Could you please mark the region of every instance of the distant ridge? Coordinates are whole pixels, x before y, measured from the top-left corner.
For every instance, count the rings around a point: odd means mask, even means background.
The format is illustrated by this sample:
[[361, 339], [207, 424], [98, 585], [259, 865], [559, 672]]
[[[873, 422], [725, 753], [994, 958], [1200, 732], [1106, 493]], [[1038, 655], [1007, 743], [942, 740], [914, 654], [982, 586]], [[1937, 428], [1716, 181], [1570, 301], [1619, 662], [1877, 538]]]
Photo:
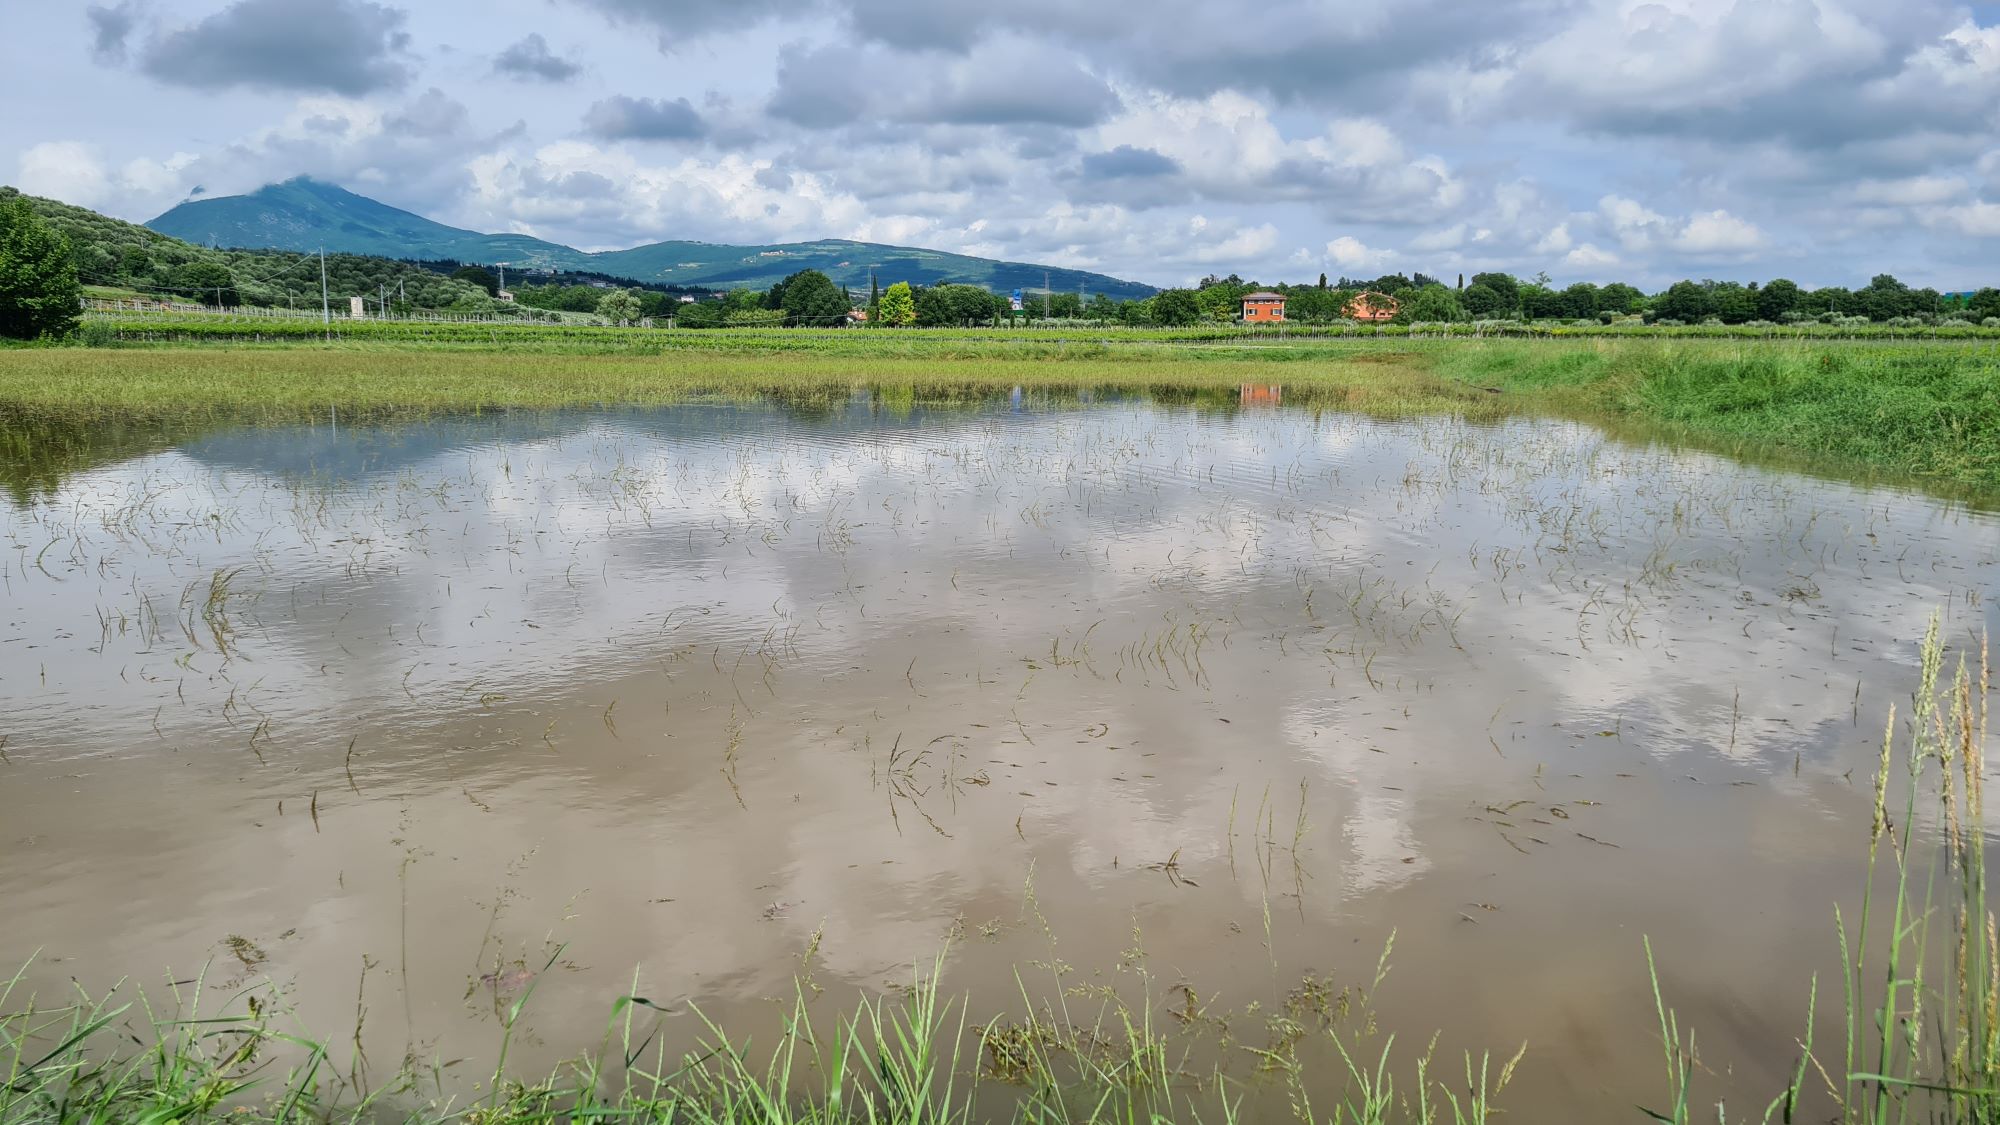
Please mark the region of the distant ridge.
[[1049, 289], [1130, 299], [1152, 295], [1156, 287], [1091, 272], [980, 258], [923, 249], [841, 240], [755, 246], [672, 241], [594, 254], [523, 235], [485, 234], [451, 227], [320, 181], [301, 176], [245, 195], [188, 200], [146, 224], [151, 229], [192, 243], [242, 249], [319, 250], [412, 260], [454, 259], [466, 262], [597, 273], [647, 282], [695, 286], [765, 288], [800, 269], [819, 269], [847, 288], [867, 289], [871, 272], [883, 287], [903, 280], [915, 284], [967, 283], [1003, 292], [1016, 288], [1039, 291]]

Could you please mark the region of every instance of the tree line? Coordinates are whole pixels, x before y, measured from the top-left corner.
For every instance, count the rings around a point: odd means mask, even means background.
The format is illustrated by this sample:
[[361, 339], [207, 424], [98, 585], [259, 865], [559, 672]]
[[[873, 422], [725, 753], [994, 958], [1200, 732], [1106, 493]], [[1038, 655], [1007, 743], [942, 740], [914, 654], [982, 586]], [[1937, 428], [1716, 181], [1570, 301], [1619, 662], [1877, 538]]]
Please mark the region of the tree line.
[[1151, 298], [1150, 323], [1183, 324], [1233, 319], [1244, 295], [1265, 288], [1287, 296], [1286, 319], [1310, 324], [1344, 320], [1362, 295], [1378, 294], [1394, 299], [1397, 323], [1425, 323], [1494, 320], [1590, 320], [1608, 324], [1633, 318], [1650, 324], [1780, 324], [1856, 322], [1922, 324], [1981, 324], [2000, 315], [2000, 289], [1989, 287], [1974, 292], [1948, 295], [1933, 289], [1913, 288], [1884, 273], [1862, 288], [1826, 287], [1810, 290], [1786, 278], [1760, 283], [1682, 280], [1653, 295], [1626, 283], [1578, 283], [1557, 289], [1545, 274], [1526, 280], [1502, 272], [1487, 272], [1447, 285], [1423, 274], [1391, 274], [1364, 280], [1343, 277], [1330, 284], [1324, 274], [1314, 283], [1265, 286], [1236, 277], [1209, 277], [1193, 290], [1168, 290]]
[[[861, 309], [863, 323], [885, 327], [995, 325], [1021, 317], [1140, 326], [1186, 326], [1234, 321], [1246, 294], [1268, 288], [1287, 297], [1286, 320], [1311, 324], [1347, 320], [1363, 296], [1380, 295], [1400, 323], [1557, 320], [1662, 324], [1779, 325], [1809, 323], [2000, 326], [2000, 287], [1954, 294], [1912, 287], [1885, 273], [1863, 286], [1808, 289], [1782, 277], [1765, 283], [1683, 279], [1652, 295], [1626, 283], [1554, 285], [1545, 273], [1528, 280], [1497, 271], [1459, 277], [1453, 286], [1421, 273], [1267, 286], [1231, 274], [1131, 301], [1069, 293], [1034, 293], [1017, 312], [1009, 298], [972, 284], [871, 286], [865, 295], [846, 289], [818, 270], [800, 270], [766, 291], [738, 289], [722, 293], [672, 286], [607, 287], [605, 277], [557, 275], [516, 289], [517, 306], [499, 302], [496, 275], [482, 266], [334, 254], [325, 256], [326, 289], [343, 311], [353, 295], [392, 315], [420, 309], [459, 313], [592, 314], [614, 325], [669, 320], [681, 327], [836, 326]], [[203, 248], [83, 209], [0, 187], [0, 334], [23, 339], [72, 332], [83, 285], [163, 300], [218, 305], [317, 307], [321, 294], [318, 255]]]
[[[1911, 287], [1884, 273], [1859, 290], [1833, 286], [1809, 290], [1785, 278], [1764, 283], [1685, 279], [1651, 295], [1633, 285], [1578, 283], [1556, 289], [1545, 274], [1526, 280], [1501, 272], [1483, 272], [1449, 285], [1421, 273], [1306, 283], [1265, 285], [1233, 275], [1206, 278], [1196, 287], [1163, 290], [1143, 300], [1116, 300], [1101, 294], [1087, 299], [1076, 293], [1035, 293], [1017, 313], [1009, 298], [972, 285], [898, 286], [871, 291], [865, 305], [817, 271], [803, 271], [763, 294], [743, 289], [678, 309], [676, 322], [684, 326], [823, 325], [842, 322], [841, 304], [867, 309], [866, 323], [889, 327], [999, 324], [1014, 317], [1169, 327], [1232, 322], [1240, 317], [1244, 296], [1265, 289], [1285, 295], [1287, 321], [1324, 325], [1350, 319], [1362, 298], [1383, 297], [1397, 324], [1490, 321], [1590, 321], [1600, 323], [1768, 325], [1863, 322], [1914, 325], [1986, 324], [2000, 328], [2000, 288], [1951, 295]], [[886, 312], [881, 306], [890, 293], [897, 294]]]

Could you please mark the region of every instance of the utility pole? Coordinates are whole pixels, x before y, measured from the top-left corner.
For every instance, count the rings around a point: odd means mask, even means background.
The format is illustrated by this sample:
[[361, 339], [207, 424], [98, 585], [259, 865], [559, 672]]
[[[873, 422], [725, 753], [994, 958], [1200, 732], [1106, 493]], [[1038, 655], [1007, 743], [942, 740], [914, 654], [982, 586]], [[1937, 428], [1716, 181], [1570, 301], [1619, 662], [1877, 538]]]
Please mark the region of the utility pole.
[[379, 283], [378, 292], [378, 318], [387, 320], [386, 307], [386, 282]]
[[326, 270], [324, 248], [320, 252], [320, 268], [322, 287], [323, 324], [325, 328], [328, 342], [330, 342], [330, 303]]

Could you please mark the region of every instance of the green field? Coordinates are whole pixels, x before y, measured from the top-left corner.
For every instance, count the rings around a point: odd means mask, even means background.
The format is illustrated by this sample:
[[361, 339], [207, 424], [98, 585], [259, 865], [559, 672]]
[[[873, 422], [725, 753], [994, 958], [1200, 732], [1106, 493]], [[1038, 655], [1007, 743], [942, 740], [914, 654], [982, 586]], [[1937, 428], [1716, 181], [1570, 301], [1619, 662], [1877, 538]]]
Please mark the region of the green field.
[[1657, 340], [1204, 339], [1199, 329], [1092, 335], [1046, 330], [1010, 332], [872, 332], [726, 331], [691, 333], [550, 326], [492, 329], [476, 325], [365, 324], [329, 345], [302, 333], [283, 343], [255, 343], [312, 322], [266, 321], [235, 342], [99, 348], [22, 348], [0, 351], [0, 407], [87, 423], [106, 415], [180, 415], [259, 411], [291, 415], [334, 407], [351, 410], [500, 408], [662, 402], [699, 394], [825, 395], [887, 384], [924, 399], [963, 398], [1012, 387], [1208, 393], [1227, 403], [1241, 384], [1283, 384], [1288, 403], [1390, 416], [1439, 411], [1484, 421], [1520, 414], [1587, 420], [1636, 437], [1665, 437], [1735, 454], [1787, 458], [1827, 472], [1891, 474], [1943, 489], [2000, 489], [2000, 348], [1952, 342]]

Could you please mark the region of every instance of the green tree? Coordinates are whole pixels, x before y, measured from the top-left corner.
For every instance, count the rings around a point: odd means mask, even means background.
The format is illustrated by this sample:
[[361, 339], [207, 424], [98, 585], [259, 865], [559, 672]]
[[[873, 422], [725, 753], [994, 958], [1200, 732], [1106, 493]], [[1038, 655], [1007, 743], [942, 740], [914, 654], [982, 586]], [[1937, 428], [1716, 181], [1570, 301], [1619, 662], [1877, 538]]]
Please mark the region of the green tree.
[[152, 275], [153, 263], [151, 256], [144, 247], [136, 245], [126, 245], [120, 253], [116, 269], [120, 278], [128, 282], [143, 283]]
[[1562, 296], [1546, 286], [1540, 283], [1523, 286], [1519, 289], [1520, 307], [1524, 316], [1531, 320], [1553, 318], [1565, 315]]
[[725, 317], [731, 314], [745, 313], [764, 310], [763, 296], [756, 291], [746, 288], [738, 288], [728, 291], [720, 300]]
[[1758, 290], [1733, 282], [1719, 282], [1710, 286], [1711, 314], [1730, 324], [1741, 324], [1758, 317]]
[[783, 309], [787, 324], [826, 327], [835, 326], [843, 322], [851, 307], [848, 297], [826, 274], [818, 270], [808, 269], [792, 274], [779, 283], [766, 295], [765, 306], [770, 309]]
[[613, 289], [606, 293], [599, 302], [595, 311], [597, 315], [616, 325], [622, 326], [636, 323], [642, 315], [641, 303], [630, 291], [623, 289]]
[[689, 328], [719, 328], [723, 322], [723, 307], [720, 302], [708, 301], [699, 301], [694, 303], [680, 305], [675, 315], [675, 326]]
[[1152, 318], [1155, 324], [1166, 326], [1182, 326], [1194, 324], [1201, 318], [1203, 310], [1195, 292], [1184, 289], [1167, 289], [1152, 297]]
[[1076, 319], [1081, 317], [1083, 312], [1082, 301], [1076, 293], [1051, 293], [1044, 299], [1044, 306], [1049, 317], [1056, 319]]
[[1241, 312], [1242, 297], [1255, 289], [1254, 283], [1245, 282], [1233, 274], [1225, 279], [1208, 278], [1196, 295], [1205, 319], [1220, 321], [1234, 320]]
[[1656, 319], [1669, 319], [1691, 324], [1700, 322], [1712, 313], [1711, 292], [1695, 282], [1685, 280], [1673, 284], [1653, 301], [1653, 311]]
[[1641, 312], [1645, 304], [1645, 295], [1638, 289], [1628, 284], [1620, 283], [1613, 283], [1603, 286], [1598, 293], [1598, 311], [1624, 315]]
[[1455, 292], [1441, 284], [1434, 282], [1416, 291], [1415, 295], [1399, 307], [1397, 320], [1404, 323], [1421, 323], [1452, 322], [1464, 320], [1466, 315]]
[[484, 289], [489, 297], [497, 296], [499, 285], [497, 279], [493, 273], [477, 265], [463, 266], [449, 275], [453, 279], [476, 285]]
[[1586, 282], [1579, 282], [1564, 289], [1561, 294], [1561, 302], [1564, 316], [1574, 319], [1587, 319], [1595, 316], [1599, 306], [1599, 291], [1596, 285]]
[[1798, 284], [1787, 279], [1775, 279], [1761, 288], [1757, 296], [1757, 315], [1761, 319], [1773, 322], [1782, 322], [1788, 314], [1797, 311], [1802, 297]]
[[659, 319], [663, 319], [671, 316], [677, 303], [676, 299], [665, 293], [658, 291], [641, 289], [630, 292], [638, 304], [641, 317]]
[[996, 302], [993, 294], [983, 288], [971, 285], [951, 284], [928, 288], [916, 296], [916, 321], [919, 326], [929, 327], [962, 325], [990, 320], [996, 315]]
[[1470, 281], [1473, 286], [1484, 286], [1493, 291], [1501, 299], [1501, 309], [1506, 315], [1518, 312], [1520, 305], [1519, 294], [1520, 284], [1514, 277], [1505, 273], [1487, 272], [1475, 274]]
[[181, 298], [199, 303], [226, 306], [237, 306], [241, 300], [233, 275], [227, 266], [218, 261], [196, 260], [180, 266], [173, 274], [173, 287], [178, 290]]
[[1289, 293], [1286, 314], [1286, 319], [1306, 323], [1325, 323], [1341, 316], [1341, 302], [1334, 290], [1314, 287], [1298, 289]]
[[2000, 289], [1985, 286], [1973, 294], [1967, 304], [1967, 312], [1976, 319], [1991, 317], [2000, 317]]
[[1868, 286], [1854, 294], [1860, 312], [1877, 322], [1915, 313], [1913, 295], [1907, 286], [1891, 275], [1883, 274], [1873, 278]]
[[879, 302], [879, 324], [891, 327], [900, 327], [912, 325], [916, 319], [915, 301], [910, 284], [898, 281], [882, 293]]
[[38, 217], [23, 198], [0, 199], [0, 336], [18, 339], [68, 336], [75, 328], [80, 316], [80, 288], [69, 239]]
[[1498, 292], [1486, 284], [1474, 281], [1461, 295], [1461, 305], [1473, 318], [1488, 319], [1502, 317], [1513, 312]]

